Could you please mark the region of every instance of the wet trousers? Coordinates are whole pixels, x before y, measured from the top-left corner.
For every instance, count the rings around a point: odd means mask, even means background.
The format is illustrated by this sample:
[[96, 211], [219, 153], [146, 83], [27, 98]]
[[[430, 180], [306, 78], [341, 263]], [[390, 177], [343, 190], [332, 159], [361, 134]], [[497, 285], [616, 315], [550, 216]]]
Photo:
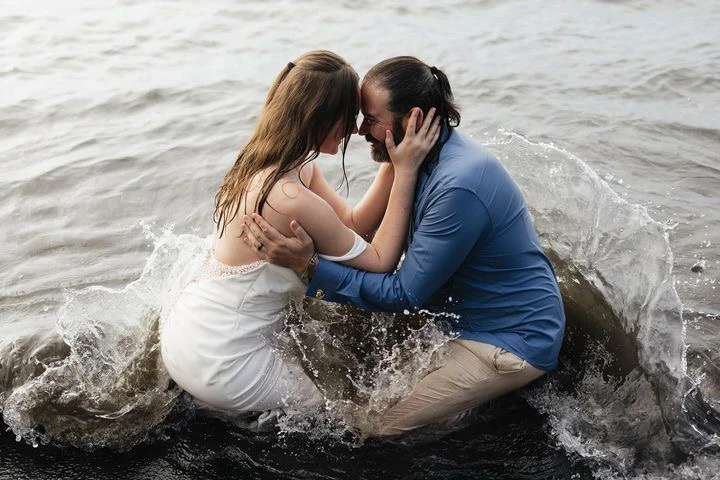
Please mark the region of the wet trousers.
[[445, 422], [462, 413], [519, 388], [542, 376], [545, 372], [534, 367], [514, 354], [499, 347], [475, 341], [458, 339], [449, 341], [449, 350], [441, 367], [431, 372], [416, 385], [408, 396], [392, 407], [383, 414], [375, 436], [391, 436], [401, 434], [429, 424]]

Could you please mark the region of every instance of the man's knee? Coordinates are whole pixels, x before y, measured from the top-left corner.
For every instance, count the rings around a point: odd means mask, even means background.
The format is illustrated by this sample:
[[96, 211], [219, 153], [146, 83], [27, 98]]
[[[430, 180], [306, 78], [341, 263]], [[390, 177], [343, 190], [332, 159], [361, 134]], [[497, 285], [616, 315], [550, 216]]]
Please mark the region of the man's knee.
[[403, 434], [429, 424], [444, 422], [451, 418], [528, 384], [545, 373], [514, 354], [496, 346], [468, 340], [453, 341], [445, 364], [421, 380], [408, 397], [404, 399], [385, 413], [376, 432], [376, 436], [389, 437]]
[[470, 340], [456, 340], [457, 343], [463, 346], [473, 353], [480, 361], [488, 366], [492, 371], [492, 383], [505, 386], [502, 390], [509, 388], [508, 392], [521, 387], [546, 373], [536, 368], [522, 358], [515, 354], [500, 347], [493, 345]]

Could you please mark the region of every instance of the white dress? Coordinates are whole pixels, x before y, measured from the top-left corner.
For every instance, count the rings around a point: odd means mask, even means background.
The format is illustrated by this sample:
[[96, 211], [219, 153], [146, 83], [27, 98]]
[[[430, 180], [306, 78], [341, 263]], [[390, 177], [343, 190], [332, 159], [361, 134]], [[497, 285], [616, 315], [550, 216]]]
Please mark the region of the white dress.
[[[292, 270], [262, 261], [238, 267], [221, 264], [211, 253], [200, 273], [184, 289], [169, 316], [164, 320], [160, 333], [162, 359], [171, 377], [183, 389], [206, 406], [234, 413], [263, 412], [278, 409], [303, 409], [317, 407], [324, 403], [324, 396], [296, 362], [280, 357], [272, 346], [272, 337], [283, 325], [291, 295], [303, 294], [306, 287]], [[356, 257], [364, 250], [367, 244], [358, 235], [352, 250], [342, 257], [324, 257], [332, 260], [341, 261]]]

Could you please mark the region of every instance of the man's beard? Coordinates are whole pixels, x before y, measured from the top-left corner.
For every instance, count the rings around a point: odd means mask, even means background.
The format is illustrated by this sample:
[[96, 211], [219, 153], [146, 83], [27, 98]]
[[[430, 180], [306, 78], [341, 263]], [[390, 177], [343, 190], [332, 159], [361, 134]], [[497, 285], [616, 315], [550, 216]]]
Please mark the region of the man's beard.
[[366, 138], [371, 144], [371, 157], [375, 162], [382, 163], [386, 163], [391, 161], [389, 154], [384, 142], [380, 142], [376, 140], [372, 137], [368, 135]]
[[[386, 163], [391, 161], [391, 158], [386, 146], [385, 141], [379, 141], [369, 134], [364, 137], [371, 145], [371, 158], [378, 163]], [[393, 122], [393, 129], [392, 133], [395, 144], [396, 145], [400, 144], [404, 138], [404, 132], [402, 128], [402, 124], [400, 119], [395, 119]]]

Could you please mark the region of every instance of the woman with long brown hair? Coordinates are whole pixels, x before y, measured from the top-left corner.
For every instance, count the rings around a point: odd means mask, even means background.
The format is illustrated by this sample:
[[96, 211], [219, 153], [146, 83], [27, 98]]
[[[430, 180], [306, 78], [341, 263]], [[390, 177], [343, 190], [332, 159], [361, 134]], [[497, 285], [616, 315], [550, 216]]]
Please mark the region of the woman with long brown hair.
[[[212, 249], [201, 270], [183, 292], [161, 330], [162, 358], [173, 380], [203, 404], [237, 413], [322, 405], [325, 398], [299, 365], [278, 356], [271, 346], [271, 335], [282, 327], [290, 295], [303, 292], [306, 285], [292, 270], [262, 261], [257, 251], [262, 245], [251, 248], [243, 244], [243, 214], [258, 212], [279, 231], [289, 236], [293, 220], [301, 223], [325, 258], [373, 272], [390, 272], [397, 266], [407, 232], [418, 168], [439, 135], [439, 126], [430, 113], [421, 126], [417, 128], [417, 114], [411, 115], [404, 140], [396, 147], [392, 135], [386, 135], [392, 162], [381, 166], [378, 175], [361, 202], [350, 209], [328, 183], [313, 160], [321, 153], [336, 154], [342, 145], [343, 163], [349, 137], [357, 131], [356, 120], [360, 107], [358, 75], [341, 57], [329, 51], [312, 51], [287, 64], [271, 86], [255, 130], [226, 175], [216, 198], [214, 220], [216, 226]], [[373, 237], [369, 244], [363, 239]]]

